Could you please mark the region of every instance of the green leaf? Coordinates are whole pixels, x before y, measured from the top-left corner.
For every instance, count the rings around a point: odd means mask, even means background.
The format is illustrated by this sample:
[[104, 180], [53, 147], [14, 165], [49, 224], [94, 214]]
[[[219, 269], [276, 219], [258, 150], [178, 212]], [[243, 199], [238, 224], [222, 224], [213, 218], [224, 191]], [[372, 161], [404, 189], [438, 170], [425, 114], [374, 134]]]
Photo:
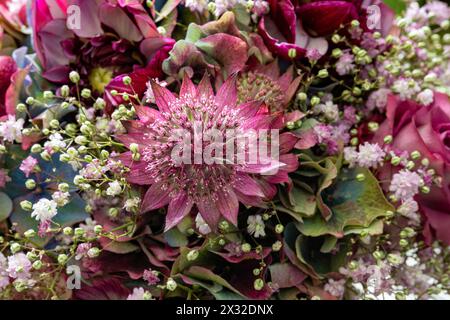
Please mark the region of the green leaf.
[[6, 193], [0, 192], [0, 222], [5, 220], [8, 218], [12, 211], [13, 207], [13, 203], [12, 201]]
[[[357, 230], [357, 228], [368, 228], [376, 219], [386, 216], [388, 211], [394, 211], [393, 207], [386, 199], [381, 189], [377, 180], [369, 170], [360, 168], [358, 169], [346, 169], [342, 171], [337, 180], [331, 187], [325, 190], [322, 194], [325, 204], [332, 210], [332, 215], [329, 221], [325, 221], [319, 214], [312, 218], [304, 219], [303, 223], [298, 223], [298, 228], [304, 235], [309, 236], [316, 237], [324, 235], [332, 235], [338, 238], [342, 238], [346, 233], [347, 230]], [[355, 179], [358, 174], [364, 174], [365, 180], [361, 182]]]
[[402, 0], [383, 0], [383, 2], [393, 10], [396, 14], [397, 15], [401, 14], [406, 8], [406, 3]]
[[171, 247], [182, 247], [187, 245], [188, 244], [188, 240], [186, 235], [184, 235], [181, 231], [176, 228], [173, 228], [164, 233], [164, 238]]

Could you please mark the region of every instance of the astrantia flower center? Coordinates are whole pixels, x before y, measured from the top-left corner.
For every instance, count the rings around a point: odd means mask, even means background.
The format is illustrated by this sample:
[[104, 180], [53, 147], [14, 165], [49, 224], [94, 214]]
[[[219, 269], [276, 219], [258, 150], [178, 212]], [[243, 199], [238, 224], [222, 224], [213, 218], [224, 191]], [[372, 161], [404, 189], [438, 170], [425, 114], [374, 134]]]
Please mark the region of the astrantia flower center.
[[238, 99], [240, 103], [256, 100], [263, 101], [269, 108], [272, 112], [281, 110], [283, 107], [284, 93], [279, 84], [266, 75], [260, 73], [248, 72], [243, 74], [239, 77], [237, 85], [238, 93]]
[[[199, 136], [204, 137], [214, 131], [220, 133], [221, 137], [226, 137], [226, 131], [238, 129], [237, 113], [226, 106], [221, 107], [216, 104], [213, 98], [204, 96], [196, 97], [185, 95], [173, 101], [170, 105], [171, 112], [160, 112], [163, 118], [148, 125], [148, 131], [145, 135], [145, 139], [148, 145], [143, 151], [144, 160], [147, 164], [146, 171], [156, 183], [160, 182], [164, 183], [162, 189], [170, 190], [174, 196], [181, 191], [185, 191], [190, 198], [195, 201], [207, 197], [217, 199], [216, 192], [226, 192], [230, 188], [235, 179], [235, 171], [232, 164], [207, 164], [202, 161], [198, 164], [195, 160], [199, 152], [203, 153], [213, 142], [202, 139], [199, 146], [195, 139]], [[191, 152], [189, 163], [179, 162], [173, 156], [173, 151], [176, 146], [185, 145], [187, 140], [188, 148]]]

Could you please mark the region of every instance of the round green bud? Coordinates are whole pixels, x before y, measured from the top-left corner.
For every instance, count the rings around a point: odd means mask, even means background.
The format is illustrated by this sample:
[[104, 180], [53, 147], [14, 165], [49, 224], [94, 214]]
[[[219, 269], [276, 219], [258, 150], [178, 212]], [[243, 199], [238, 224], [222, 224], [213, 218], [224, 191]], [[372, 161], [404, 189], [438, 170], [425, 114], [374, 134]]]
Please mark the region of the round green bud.
[[70, 187], [68, 183], [60, 183], [58, 186], [58, 190], [62, 192], [68, 192]]
[[38, 270], [40, 270], [41, 269], [43, 265], [41, 261], [39, 260], [35, 261], [32, 265], [33, 269]]
[[166, 284], [166, 286], [167, 290], [171, 291], [175, 291], [177, 287], [177, 283], [172, 278], [168, 278]]
[[360, 22], [357, 20], [352, 20], [351, 22], [351, 26], [356, 28], [357, 27], [361, 26], [360, 25]]
[[61, 103], [61, 108], [64, 109], [64, 110], [69, 108], [70, 104], [67, 102], [65, 101]]
[[199, 255], [199, 254], [198, 250], [191, 250], [187, 255], [187, 257], [186, 255], [188, 261], [193, 261], [197, 259]]
[[421, 161], [421, 163], [423, 166], [428, 167], [430, 163], [428, 158], [423, 158]]
[[19, 112], [26, 112], [27, 110], [27, 106], [25, 104], [21, 103], [20, 103], [16, 106], [16, 110]]
[[363, 173], [359, 173], [358, 175], [357, 173], [356, 180], [360, 182], [361, 182], [365, 180], [366, 178], [366, 177]]
[[421, 188], [420, 186], [420, 191], [425, 194], [431, 193], [430, 192], [430, 187], [426, 186], [422, 186]]
[[408, 246], [409, 243], [408, 242], [406, 239], [400, 239], [399, 244], [401, 247], [405, 247]]
[[331, 37], [333, 38], [331, 39], [333, 43], [337, 44], [338, 43], [341, 41], [341, 37], [337, 34], [335, 34]]
[[130, 85], [132, 82], [132, 80], [130, 76], [124, 76], [122, 80], [124, 85]]
[[261, 271], [259, 268], [255, 268], [254, 270], [253, 268], [253, 275], [258, 276], [260, 275]]
[[53, 92], [51, 91], [44, 91], [43, 94], [44, 99], [52, 99], [54, 96]]
[[226, 243], [225, 239], [221, 238], [220, 240], [219, 238], [219, 245], [224, 246]]
[[272, 250], [276, 252], [280, 251], [282, 247], [282, 242], [280, 241], [276, 241], [276, 242], [272, 244]]
[[81, 95], [82, 97], [86, 99], [91, 97], [91, 93], [92, 94], [90, 89], [84, 88], [83, 90], [82, 88]]
[[312, 106], [315, 106], [319, 104], [320, 102], [320, 98], [316, 96], [314, 96], [312, 97], [310, 102]]
[[35, 99], [32, 97], [28, 97], [26, 100], [26, 104], [31, 105], [33, 105], [35, 103]]
[[36, 236], [36, 231], [32, 229], [30, 229], [24, 232], [24, 236], [27, 238], [31, 238], [35, 236]]
[[350, 144], [353, 146], [357, 146], [359, 143], [359, 139], [357, 137], [353, 137], [350, 141]]
[[36, 183], [35, 180], [31, 179], [27, 179], [29, 180], [26, 180], [25, 185], [28, 190], [31, 190], [35, 188], [36, 187]]
[[408, 170], [412, 170], [415, 166], [415, 163], [412, 161], [408, 161], [406, 165], [406, 167]]
[[335, 48], [334, 50], [333, 48], [332, 55], [335, 59], [336, 57], [336, 59], [341, 57], [342, 55], [343, 54], [341, 49], [337, 48]]
[[254, 281], [254, 289], [258, 291], [262, 290], [264, 288], [264, 284], [265, 285], [263, 280], [259, 278]]
[[132, 156], [132, 160], [138, 162], [136, 161], [140, 161], [141, 157], [140, 153], [133, 153]]
[[244, 253], [247, 253], [251, 251], [251, 245], [249, 243], [245, 243], [241, 245], [241, 248]]
[[221, 229], [223, 231], [227, 230], [229, 227], [229, 223], [226, 221], [224, 220], [220, 222], [219, 225], [219, 229]]
[[44, 151], [40, 153], [40, 157], [45, 161], [49, 161], [51, 160], [51, 156], [48, 151], [44, 150]]
[[135, 143], [131, 143], [130, 146], [130, 151], [134, 153], [137, 153], [139, 150], [139, 145]]
[[399, 254], [391, 253], [389, 254], [388, 254], [387, 258], [390, 263], [397, 266], [398, 265], [400, 265], [403, 261], [403, 259]]
[[94, 108], [98, 110], [103, 110], [105, 108], [106, 104], [105, 100], [101, 98], [97, 98], [95, 103], [94, 104]]
[[116, 90], [111, 90], [110, 93], [112, 96], [117, 96], [118, 95], [118, 91]]
[[279, 234], [283, 233], [284, 230], [284, 226], [281, 224], [277, 224], [275, 227], [275, 231], [278, 235]]
[[59, 160], [62, 162], [67, 163], [70, 161], [71, 161], [72, 157], [70, 155], [66, 154], [62, 154], [59, 156]]
[[0, 144], [0, 154], [2, 154], [6, 153], [6, 147], [5, 146]]
[[303, 92], [299, 92], [297, 95], [297, 99], [302, 102], [306, 101], [307, 99], [307, 94]]
[[373, 252], [373, 255], [376, 260], [379, 260], [384, 259], [385, 255], [386, 254], [382, 251], [377, 250]]
[[74, 141], [75, 141], [76, 144], [80, 145], [84, 145], [88, 144], [89, 141], [88, 140], [85, 136], [77, 136]]
[[95, 258], [99, 256], [101, 251], [100, 249], [96, 247], [93, 247], [88, 250], [87, 254], [89, 258]]
[[388, 135], [384, 137], [384, 142], [385, 144], [389, 144], [392, 143], [393, 139], [392, 135]]
[[60, 90], [61, 96], [64, 97], [68, 97], [70, 93], [70, 89], [69, 86], [65, 85], [63, 85]]
[[291, 130], [295, 128], [295, 123], [291, 121], [288, 121], [286, 124], [286, 128], [289, 130]]
[[318, 77], [322, 79], [324, 79], [328, 77], [329, 75], [328, 70], [326, 69], [321, 69], [318, 73]]
[[10, 251], [14, 254], [21, 250], [21, 245], [19, 243], [15, 242], [14, 242], [10, 244]]
[[76, 236], [81, 237], [85, 235], [85, 230], [82, 228], [78, 228], [80, 227], [76, 228], [75, 227], [74, 233]]
[[391, 158], [391, 164], [395, 166], [398, 166], [401, 162], [401, 158], [397, 156], [395, 156]]
[[63, 230], [63, 234], [69, 236], [71, 236], [73, 233], [73, 228], [69, 227], [65, 227]]
[[108, 215], [113, 218], [116, 218], [119, 214], [119, 210], [116, 208], [110, 208], [108, 211]]
[[292, 59], [295, 59], [297, 56], [297, 50], [293, 48], [292, 48], [288, 50], [288, 57]]
[[31, 211], [33, 206], [33, 205], [30, 201], [24, 200], [25, 201], [21, 201], [20, 204], [21, 208], [25, 211]]
[[70, 81], [74, 83], [78, 83], [80, 81], [80, 77], [79, 73], [75, 71], [71, 71], [69, 75], [69, 77]]
[[61, 265], [67, 264], [66, 263], [68, 260], [68, 256], [65, 254], [59, 254], [57, 258], [58, 263]]
[[103, 232], [103, 227], [100, 225], [95, 225], [94, 228], [94, 232], [97, 234], [99, 234]]
[[49, 124], [51, 128], [55, 128], [54, 129], [58, 128], [60, 123], [59, 122], [57, 119], [52, 119]]
[[374, 133], [375, 132], [379, 129], [379, 124], [376, 122], [369, 122], [368, 124], [368, 128], [370, 132]]

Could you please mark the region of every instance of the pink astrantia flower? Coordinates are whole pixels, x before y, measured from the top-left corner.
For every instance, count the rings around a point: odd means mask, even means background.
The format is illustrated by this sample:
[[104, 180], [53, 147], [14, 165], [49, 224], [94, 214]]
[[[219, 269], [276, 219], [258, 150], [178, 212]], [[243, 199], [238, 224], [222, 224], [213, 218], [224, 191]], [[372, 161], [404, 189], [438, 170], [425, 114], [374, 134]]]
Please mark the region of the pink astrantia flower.
[[28, 156], [25, 160], [23, 160], [19, 168], [23, 173], [24, 171], [25, 176], [28, 178], [33, 171], [36, 167], [38, 163], [38, 161], [34, 158], [32, 156]]
[[[240, 130], [279, 129], [285, 124], [279, 115], [272, 115], [258, 102], [250, 102], [237, 105], [237, 91], [234, 77], [227, 80], [215, 95], [206, 75], [196, 88], [188, 77], [184, 78], [179, 97], [177, 97], [168, 90], [153, 82], [153, 90], [158, 110], [144, 107], [136, 107], [140, 120], [126, 123], [128, 133], [117, 138], [128, 147], [133, 143], [139, 144], [139, 151], [142, 155], [141, 162], [132, 161], [132, 152], [121, 154], [121, 161], [132, 169], [128, 177], [129, 182], [142, 185], [151, 185], [142, 202], [141, 211], [146, 212], [169, 205], [166, 220], [166, 230], [175, 226], [196, 206], [205, 222], [214, 229], [222, 216], [232, 223], [237, 224], [239, 202], [247, 205], [264, 206], [264, 201], [273, 197], [277, 191], [275, 183], [289, 182], [288, 172], [294, 171], [299, 166], [296, 155], [288, 153], [296, 143], [297, 139], [280, 134], [280, 152], [279, 161], [272, 158], [270, 154], [264, 159], [259, 154], [256, 164], [245, 162], [236, 164], [227, 162], [208, 164], [191, 164], [179, 163], [172, 155], [173, 150], [183, 137], [179, 137], [178, 129], [182, 128], [195, 136], [199, 122], [203, 123], [204, 133], [211, 128], [215, 128], [225, 136], [228, 129]], [[205, 153], [208, 145], [205, 141], [201, 152]]]

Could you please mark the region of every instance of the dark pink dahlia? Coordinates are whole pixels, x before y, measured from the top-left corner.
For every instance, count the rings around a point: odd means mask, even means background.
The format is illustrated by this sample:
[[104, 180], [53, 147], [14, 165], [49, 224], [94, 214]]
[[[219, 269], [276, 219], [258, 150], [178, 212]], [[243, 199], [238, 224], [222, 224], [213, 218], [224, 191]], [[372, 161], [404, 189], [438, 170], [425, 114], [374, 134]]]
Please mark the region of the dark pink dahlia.
[[[264, 202], [276, 196], [276, 184], [289, 182], [288, 172], [296, 170], [298, 166], [297, 156], [289, 152], [297, 142], [291, 135], [279, 134], [279, 158], [271, 151], [264, 154], [258, 151], [255, 158], [250, 159], [250, 150], [248, 145], [242, 149], [237, 148], [237, 141], [239, 134], [259, 130], [278, 130], [284, 125], [282, 116], [270, 114], [265, 106], [258, 102], [238, 103], [235, 77], [229, 78], [215, 94], [207, 77], [203, 78], [199, 85], [195, 86], [188, 77], [185, 77], [178, 97], [165, 88], [153, 82], [152, 87], [158, 110], [146, 107], [137, 107], [139, 120], [127, 123], [128, 133], [117, 138], [136, 153], [136, 143], [139, 147], [141, 161], [132, 161], [132, 151], [122, 154], [121, 159], [131, 170], [128, 178], [131, 183], [142, 185], [151, 185], [143, 200], [141, 211], [148, 212], [168, 205], [166, 221], [166, 231], [178, 223], [196, 207], [203, 218], [214, 229], [222, 217], [236, 225], [240, 202], [246, 205], [257, 206], [264, 206]], [[186, 140], [192, 152], [191, 164], [180, 160], [173, 156], [176, 147], [182, 145], [186, 146]], [[213, 131], [227, 138], [222, 141], [214, 140], [208, 143], [206, 138], [198, 143], [198, 136], [206, 136]], [[220, 155], [216, 150], [222, 150], [230, 142], [236, 147], [233, 154]], [[195, 160], [199, 153], [203, 157], [213, 149], [211, 156], [218, 161], [208, 164], [205, 158], [199, 162]], [[239, 157], [236, 150], [244, 150], [245, 159], [240, 161], [228, 161]], [[274, 142], [271, 135], [269, 150]], [[230, 131], [239, 133], [235, 135], [229, 135]], [[186, 133], [180, 136], [179, 129]], [[185, 139], [190, 135], [195, 138]]]

